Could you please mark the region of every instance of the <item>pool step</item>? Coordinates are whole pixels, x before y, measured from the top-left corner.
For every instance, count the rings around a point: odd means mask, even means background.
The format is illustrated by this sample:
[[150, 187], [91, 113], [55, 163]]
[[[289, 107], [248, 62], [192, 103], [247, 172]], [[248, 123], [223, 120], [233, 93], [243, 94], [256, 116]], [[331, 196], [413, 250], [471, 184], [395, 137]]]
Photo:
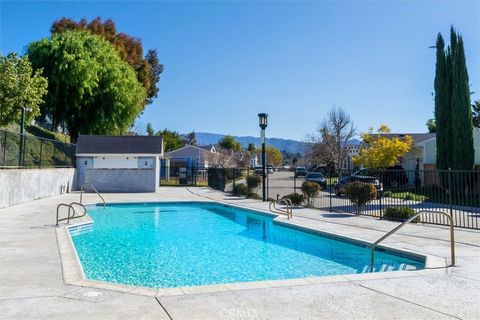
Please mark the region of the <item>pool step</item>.
[[[412, 267], [405, 263], [401, 263], [398, 268], [395, 268], [395, 267], [391, 265], [383, 264], [379, 267], [375, 267], [373, 271], [374, 272], [386, 272], [400, 270], [409, 270], [414, 269], [416, 268]], [[370, 272], [370, 266], [366, 265], [362, 270], [362, 273], [366, 273]]]

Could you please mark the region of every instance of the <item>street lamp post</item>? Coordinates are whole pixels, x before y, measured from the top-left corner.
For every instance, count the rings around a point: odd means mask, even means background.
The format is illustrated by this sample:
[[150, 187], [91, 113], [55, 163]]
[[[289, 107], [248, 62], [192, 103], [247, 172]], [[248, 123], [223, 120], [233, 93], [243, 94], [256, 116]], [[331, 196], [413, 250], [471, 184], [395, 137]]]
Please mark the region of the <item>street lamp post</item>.
[[266, 160], [265, 139], [265, 130], [267, 126], [268, 120], [268, 114], [264, 113], [260, 113], [258, 114], [259, 120], [259, 125], [261, 129], [261, 133], [262, 153], [262, 192], [262, 197], [263, 201], [266, 201]]

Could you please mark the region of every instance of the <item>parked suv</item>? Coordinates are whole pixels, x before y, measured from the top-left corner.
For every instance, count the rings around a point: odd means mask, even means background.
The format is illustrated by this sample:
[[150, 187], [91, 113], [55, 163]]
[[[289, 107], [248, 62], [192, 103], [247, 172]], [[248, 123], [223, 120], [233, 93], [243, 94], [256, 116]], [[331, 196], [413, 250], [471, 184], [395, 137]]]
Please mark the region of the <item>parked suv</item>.
[[313, 172], [309, 172], [305, 177], [305, 181], [307, 181], [317, 183], [319, 184], [321, 188], [325, 188], [327, 187], [327, 183], [326, 179], [321, 173]]
[[345, 189], [348, 184], [356, 181], [366, 183], [370, 183], [374, 185], [377, 191], [377, 197], [380, 197], [383, 191], [383, 186], [380, 182], [376, 177], [366, 176], [350, 175], [352, 176], [347, 176], [339, 180], [336, 184], [334, 188], [335, 194], [338, 196], [342, 196], [346, 194]]
[[295, 170], [295, 177], [305, 177], [307, 175], [307, 171], [305, 167], [296, 167]]
[[374, 177], [378, 179], [382, 183], [385, 188], [392, 188], [394, 189], [404, 185], [407, 185], [409, 181], [406, 173], [404, 169], [399, 165], [389, 167], [384, 170], [378, 170], [362, 169], [355, 172], [352, 176], [361, 176]]

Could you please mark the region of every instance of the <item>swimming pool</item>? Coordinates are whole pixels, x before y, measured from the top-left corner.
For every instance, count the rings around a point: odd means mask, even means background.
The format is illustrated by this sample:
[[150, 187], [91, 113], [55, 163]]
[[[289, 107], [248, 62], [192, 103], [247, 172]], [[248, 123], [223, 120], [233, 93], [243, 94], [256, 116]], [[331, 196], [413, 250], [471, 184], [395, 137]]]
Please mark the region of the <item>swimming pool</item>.
[[[98, 206], [88, 207], [88, 213], [95, 223], [87, 227], [70, 229], [70, 233], [85, 275], [87, 279], [156, 288], [164, 288], [252, 281], [285, 279], [336, 275], [368, 272], [370, 251], [363, 243], [328, 236], [323, 236], [288, 227], [273, 221], [272, 216], [258, 212], [216, 203], [170, 202], [160, 203], [111, 204], [105, 208]], [[376, 252], [375, 271], [415, 270], [424, 267], [424, 259], [419, 256], [390, 251], [379, 248]]]

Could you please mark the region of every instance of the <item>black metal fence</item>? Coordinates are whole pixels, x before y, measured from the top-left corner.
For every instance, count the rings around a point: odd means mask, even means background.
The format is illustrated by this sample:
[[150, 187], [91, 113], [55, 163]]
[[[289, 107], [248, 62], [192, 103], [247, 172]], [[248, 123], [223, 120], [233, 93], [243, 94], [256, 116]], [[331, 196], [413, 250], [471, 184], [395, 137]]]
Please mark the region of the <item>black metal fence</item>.
[[176, 166], [162, 165], [160, 168], [160, 186], [207, 186], [207, 181], [208, 175], [206, 169], [193, 166]]
[[75, 145], [54, 140], [26, 134], [22, 136], [21, 134], [4, 130], [0, 130], [0, 167], [8, 168], [9, 167], [73, 167], [75, 164]]
[[[360, 214], [385, 219], [390, 218], [389, 213], [394, 210], [387, 208], [410, 208], [416, 210], [430, 210], [448, 212], [453, 218], [456, 226], [476, 229], [480, 229], [480, 171], [426, 170], [395, 170], [373, 171], [365, 170], [359, 171], [325, 170], [321, 172], [311, 172], [306, 176], [297, 174], [293, 171], [276, 171], [267, 175], [266, 187], [267, 191], [267, 198], [272, 199], [281, 198], [293, 193], [302, 193], [301, 188], [305, 180], [315, 181], [320, 184], [320, 190], [310, 203], [312, 207], [331, 212], [337, 212], [358, 213], [358, 208], [346, 194], [346, 187], [349, 183], [357, 181], [375, 184], [376, 197], [360, 208]], [[246, 176], [254, 174], [253, 170], [237, 169], [208, 169], [208, 185], [215, 189], [231, 193], [236, 185], [246, 184]], [[444, 225], [449, 223], [445, 217], [435, 214], [421, 216], [420, 221], [427, 223]], [[257, 198], [261, 195], [261, 184], [254, 192]]]

